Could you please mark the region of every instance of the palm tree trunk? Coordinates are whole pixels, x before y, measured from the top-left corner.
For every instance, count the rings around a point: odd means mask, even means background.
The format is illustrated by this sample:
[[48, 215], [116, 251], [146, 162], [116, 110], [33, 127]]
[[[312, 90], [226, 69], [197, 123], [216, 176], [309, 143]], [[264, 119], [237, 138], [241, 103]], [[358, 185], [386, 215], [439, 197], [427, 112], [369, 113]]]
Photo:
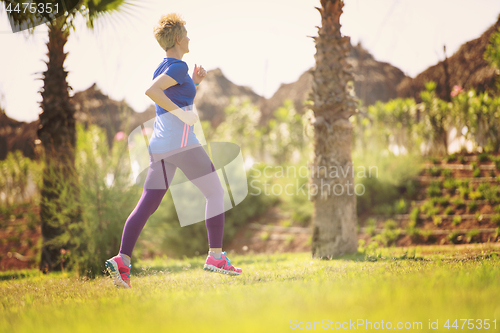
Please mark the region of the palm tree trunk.
[[[341, 36], [339, 19], [342, 12], [343, 2], [339, 0], [321, 0], [321, 8], [317, 8], [321, 14], [322, 26], [318, 28], [318, 37], [314, 37], [316, 44], [316, 67], [312, 70], [313, 80], [311, 98], [314, 104], [312, 108], [315, 114], [315, 159], [312, 164], [312, 175], [311, 196], [314, 201], [314, 226], [312, 242], [312, 257], [324, 258], [357, 252], [356, 217], [356, 197], [354, 193], [354, 171], [351, 158], [352, 138], [352, 126], [348, 118], [356, 112], [356, 102], [351, 93], [353, 78], [350, 71], [351, 67], [346, 61], [349, 52], [350, 38]], [[315, 196], [315, 189], [319, 190]]]
[[69, 34], [61, 29], [61, 21], [55, 20], [49, 27], [48, 56], [47, 69], [43, 74], [43, 80], [44, 84], [41, 93], [43, 99], [41, 103], [42, 112], [39, 116], [40, 124], [37, 133], [44, 147], [44, 158], [45, 166], [43, 174], [43, 183], [41, 191], [40, 215], [42, 223], [42, 233], [43, 239], [40, 268], [44, 271], [59, 270], [63, 268], [61, 257], [61, 249], [67, 249], [68, 240], [57, 239], [66, 232], [70, 231], [70, 224], [74, 222], [79, 218], [80, 214], [76, 199], [78, 195], [77, 178], [74, 171], [75, 156], [74, 152], [76, 137], [75, 121], [74, 116], [75, 111], [70, 101], [68, 84], [66, 80], [67, 74], [63, 66], [67, 53], [63, 52]]

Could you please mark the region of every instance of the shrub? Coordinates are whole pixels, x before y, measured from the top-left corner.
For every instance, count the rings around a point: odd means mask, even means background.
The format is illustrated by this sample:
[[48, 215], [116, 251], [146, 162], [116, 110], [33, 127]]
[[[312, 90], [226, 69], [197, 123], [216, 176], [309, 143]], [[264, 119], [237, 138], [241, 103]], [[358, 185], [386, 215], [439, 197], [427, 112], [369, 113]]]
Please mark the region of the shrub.
[[394, 209], [397, 214], [403, 214], [407, 213], [408, 209], [408, 207], [407, 202], [403, 199], [399, 199], [395, 204], [395, 209]]
[[442, 171], [442, 175], [446, 178], [451, 178], [452, 176], [452, 171], [449, 169], [443, 169]]
[[478, 155], [478, 161], [482, 163], [488, 162], [489, 160], [489, 155], [487, 153], [483, 152]]
[[261, 240], [266, 241], [270, 239], [270, 235], [269, 232], [265, 231], [261, 233], [259, 237], [260, 237]]
[[455, 153], [453, 153], [445, 157], [446, 162], [448, 163], [453, 162], [457, 160], [457, 154]]
[[459, 238], [460, 234], [459, 232], [454, 230], [449, 233], [447, 237], [450, 242], [454, 244], [460, 243], [459, 242]]
[[434, 216], [433, 218], [433, 222], [436, 226], [440, 226], [442, 223], [442, 218], [438, 216]]
[[460, 196], [463, 199], [467, 199], [470, 191], [470, 188], [462, 183], [463, 184], [459, 185], [459, 188], [458, 188]]
[[418, 207], [414, 207], [409, 215], [410, 221], [413, 221], [415, 224], [419, 222], [419, 218], [420, 210]]
[[39, 218], [40, 217], [32, 212], [30, 212], [27, 214], [27, 218], [28, 222], [27, 225], [29, 230], [34, 231], [36, 228], [37, 224], [39, 224], [40, 223]]
[[400, 229], [396, 229], [397, 224], [394, 220], [390, 219], [384, 223], [384, 229], [380, 235], [380, 238], [383, 243], [387, 246], [389, 246], [395, 243], [401, 232], [401, 230]]
[[437, 207], [430, 207], [432, 208], [427, 209], [426, 213], [426, 217], [429, 218], [433, 217], [439, 213], [439, 208]]
[[456, 226], [461, 223], [461, 219], [462, 220], [460, 215], [457, 215], [453, 217], [452, 222], [453, 225]]
[[474, 230], [470, 230], [466, 233], [466, 237], [467, 243], [470, 243], [474, 238], [475, 237], [479, 235], [480, 233], [478, 229], [472, 229]]
[[495, 160], [494, 158], [494, 162], [497, 170], [500, 171], [500, 156], [498, 156]]
[[444, 210], [443, 214], [446, 215], [450, 215], [454, 214], [454, 211], [452, 207], [448, 207]]
[[453, 203], [456, 207], [456, 209], [462, 209], [466, 207], [464, 200], [459, 198], [459, 199], [454, 200]]
[[478, 168], [474, 168], [473, 171], [473, 177], [481, 177], [481, 170]]
[[481, 198], [488, 200], [490, 204], [494, 205], [496, 203], [500, 201], [500, 187], [496, 185], [488, 183], [482, 183], [478, 186], [478, 190], [481, 194]]
[[421, 230], [420, 229], [415, 227], [416, 226], [410, 226], [406, 228], [406, 233], [414, 242], [418, 240], [420, 236], [421, 232]]
[[468, 197], [472, 200], [482, 200], [483, 198], [483, 194], [481, 192], [477, 191], [473, 191], [469, 193]]
[[428, 156], [428, 160], [433, 164], [440, 164], [440, 162], [441, 162], [439, 158], [435, 157], [431, 157], [433, 156], [429, 157]]
[[441, 190], [437, 182], [432, 182], [427, 189], [427, 192], [428, 196], [432, 197], [436, 197], [441, 195]]
[[474, 201], [473, 201], [468, 204], [468, 207], [470, 213], [475, 212], [478, 208], [478, 204]]
[[494, 223], [498, 226], [500, 227], [500, 214], [494, 214], [491, 218], [492, 223]]
[[443, 170], [439, 167], [432, 167], [429, 171], [431, 175], [431, 176], [436, 177], [440, 176], [442, 171]]
[[447, 207], [450, 203], [449, 201], [451, 196], [447, 195], [443, 197], [438, 197], [436, 198], [439, 205], [443, 207]]
[[432, 230], [426, 229], [428, 230], [421, 230], [420, 233], [421, 235], [426, 241], [429, 240], [432, 235]]

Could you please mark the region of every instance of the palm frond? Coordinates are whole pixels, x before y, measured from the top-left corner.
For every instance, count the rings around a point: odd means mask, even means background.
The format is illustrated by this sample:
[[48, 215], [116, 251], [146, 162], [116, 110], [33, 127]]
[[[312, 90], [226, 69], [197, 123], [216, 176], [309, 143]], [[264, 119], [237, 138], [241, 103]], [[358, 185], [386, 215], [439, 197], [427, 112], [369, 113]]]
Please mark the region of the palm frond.
[[137, 13], [136, 8], [140, 8], [143, 6], [139, 6], [138, 1], [116, 0], [86, 0], [83, 8], [82, 15], [86, 18], [87, 26], [90, 30], [95, 28], [95, 23], [101, 21], [109, 21], [113, 19], [117, 19], [119, 17], [115, 14], [125, 14], [133, 16], [134, 13]]

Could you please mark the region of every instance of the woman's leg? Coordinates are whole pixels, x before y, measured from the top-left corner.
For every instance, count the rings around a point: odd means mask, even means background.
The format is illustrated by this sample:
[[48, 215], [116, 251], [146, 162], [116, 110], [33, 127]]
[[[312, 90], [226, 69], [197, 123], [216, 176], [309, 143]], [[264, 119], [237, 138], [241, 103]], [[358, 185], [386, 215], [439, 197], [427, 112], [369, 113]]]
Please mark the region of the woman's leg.
[[158, 208], [172, 180], [176, 170], [175, 166], [163, 160], [151, 163], [146, 178], [142, 195], [137, 205], [128, 218], [126, 222], [123, 230], [120, 253], [131, 257], [132, 252], [138, 238], [147, 220]]
[[209, 248], [213, 249], [217, 248], [221, 250], [223, 241], [224, 219], [224, 191], [211, 160], [202, 147], [198, 147], [175, 155], [168, 158], [168, 162], [181, 169], [186, 176], [194, 185], [198, 187], [206, 199], [205, 217], [209, 244]]

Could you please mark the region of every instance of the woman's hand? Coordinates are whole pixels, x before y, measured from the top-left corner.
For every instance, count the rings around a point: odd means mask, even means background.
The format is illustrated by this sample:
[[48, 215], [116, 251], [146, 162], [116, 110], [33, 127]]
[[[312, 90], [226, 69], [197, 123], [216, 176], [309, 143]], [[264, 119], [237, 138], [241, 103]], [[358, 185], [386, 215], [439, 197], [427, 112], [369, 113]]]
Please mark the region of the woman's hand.
[[179, 119], [190, 126], [194, 125], [199, 119], [198, 115], [195, 112], [191, 111], [184, 111], [179, 114]]
[[205, 69], [200, 65], [199, 68], [195, 63], [195, 67], [192, 76], [193, 81], [195, 84], [199, 84], [205, 78], [206, 74], [207, 74]]

